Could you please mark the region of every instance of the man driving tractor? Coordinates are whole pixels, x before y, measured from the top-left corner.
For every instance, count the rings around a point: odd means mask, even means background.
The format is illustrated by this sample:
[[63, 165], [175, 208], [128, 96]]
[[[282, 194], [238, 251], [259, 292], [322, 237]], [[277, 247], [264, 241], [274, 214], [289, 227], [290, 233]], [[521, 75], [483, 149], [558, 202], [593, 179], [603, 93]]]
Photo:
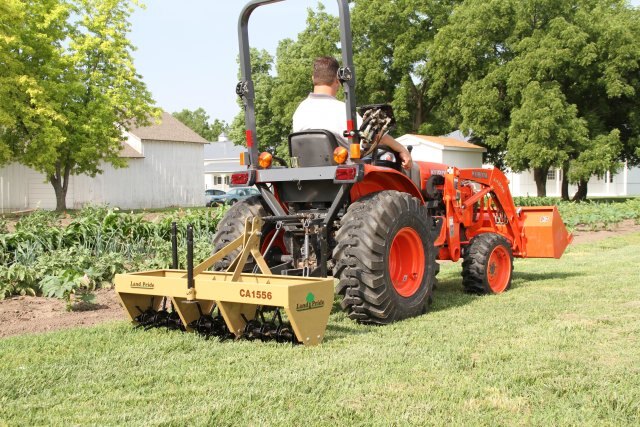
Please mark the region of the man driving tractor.
[[[338, 78], [339, 63], [334, 57], [325, 56], [318, 58], [314, 61], [312, 79], [314, 87], [313, 91], [298, 107], [293, 116], [293, 131], [298, 132], [311, 129], [325, 129], [334, 133], [340, 145], [348, 147], [349, 143], [343, 135], [345, 119], [345, 104], [337, 99], [336, 95], [341, 84]], [[413, 166], [409, 150], [386, 133], [379, 142], [399, 154], [404, 169], [409, 169]], [[358, 127], [363, 119], [358, 114]]]

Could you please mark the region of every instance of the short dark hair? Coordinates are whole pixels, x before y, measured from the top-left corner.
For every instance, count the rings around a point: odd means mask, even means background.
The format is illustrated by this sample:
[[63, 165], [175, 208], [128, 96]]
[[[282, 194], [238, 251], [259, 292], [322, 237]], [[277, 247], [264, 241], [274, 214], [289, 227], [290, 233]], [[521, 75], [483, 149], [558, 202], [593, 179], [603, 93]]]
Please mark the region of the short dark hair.
[[313, 65], [313, 85], [330, 85], [334, 83], [337, 78], [337, 75], [339, 67], [338, 61], [333, 57], [327, 56], [316, 58]]

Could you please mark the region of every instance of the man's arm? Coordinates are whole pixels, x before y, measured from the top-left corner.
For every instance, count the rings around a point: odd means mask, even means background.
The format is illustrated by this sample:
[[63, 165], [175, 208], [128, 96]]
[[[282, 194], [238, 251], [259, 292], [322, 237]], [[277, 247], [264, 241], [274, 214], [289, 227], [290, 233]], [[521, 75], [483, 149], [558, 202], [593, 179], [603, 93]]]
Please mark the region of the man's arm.
[[388, 134], [385, 134], [381, 140], [381, 144], [385, 145], [395, 152], [399, 153], [400, 158], [402, 162], [402, 167], [405, 169], [410, 169], [412, 166], [412, 159], [410, 154], [406, 147], [405, 147]]

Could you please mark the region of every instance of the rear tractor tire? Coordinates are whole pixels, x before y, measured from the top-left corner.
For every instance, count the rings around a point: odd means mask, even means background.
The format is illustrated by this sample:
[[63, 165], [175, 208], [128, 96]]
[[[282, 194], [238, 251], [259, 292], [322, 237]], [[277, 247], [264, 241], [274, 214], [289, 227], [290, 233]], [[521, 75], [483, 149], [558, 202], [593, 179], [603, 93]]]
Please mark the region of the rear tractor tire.
[[507, 291], [511, 285], [513, 266], [513, 256], [510, 243], [501, 235], [493, 233], [484, 233], [473, 238], [464, 252], [462, 267], [463, 285], [466, 292], [476, 294], [498, 294]]
[[407, 194], [395, 191], [382, 191], [362, 198], [351, 205], [341, 221], [341, 226], [336, 235], [337, 244], [332, 256], [336, 263], [333, 275], [339, 279], [337, 291], [343, 298], [341, 305], [348, 317], [361, 323], [386, 324], [425, 313], [431, 298], [437, 266], [435, 260], [437, 251], [434, 245], [435, 237], [432, 232], [432, 221], [427, 210], [418, 199]]

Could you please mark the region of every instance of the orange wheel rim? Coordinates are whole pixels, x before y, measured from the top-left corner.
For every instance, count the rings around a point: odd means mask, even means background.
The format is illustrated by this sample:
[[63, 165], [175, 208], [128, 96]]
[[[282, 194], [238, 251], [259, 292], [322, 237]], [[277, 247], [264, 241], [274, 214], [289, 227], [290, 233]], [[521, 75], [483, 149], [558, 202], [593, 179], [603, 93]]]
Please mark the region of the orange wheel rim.
[[398, 231], [392, 242], [389, 257], [389, 274], [394, 287], [397, 293], [403, 297], [410, 297], [414, 295], [420, 287], [423, 279], [425, 267], [425, 255], [422, 241], [419, 235], [413, 228], [405, 227]]
[[502, 246], [498, 246], [490, 253], [487, 269], [487, 278], [489, 286], [494, 293], [500, 293], [504, 291], [509, 283], [511, 271], [511, 260], [508, 251]]
[[[272, 250], [276, 248], [280, 250], [281, 254], [288, 254], [288, 253], [283, 237], [284, 232], [280, 232], [273, 244], [271, 248]], [[268, 232], [263, 241], [261, 245], [260, 252], [264, 255], [276, 231], [277, 230], [273, 229]]]

